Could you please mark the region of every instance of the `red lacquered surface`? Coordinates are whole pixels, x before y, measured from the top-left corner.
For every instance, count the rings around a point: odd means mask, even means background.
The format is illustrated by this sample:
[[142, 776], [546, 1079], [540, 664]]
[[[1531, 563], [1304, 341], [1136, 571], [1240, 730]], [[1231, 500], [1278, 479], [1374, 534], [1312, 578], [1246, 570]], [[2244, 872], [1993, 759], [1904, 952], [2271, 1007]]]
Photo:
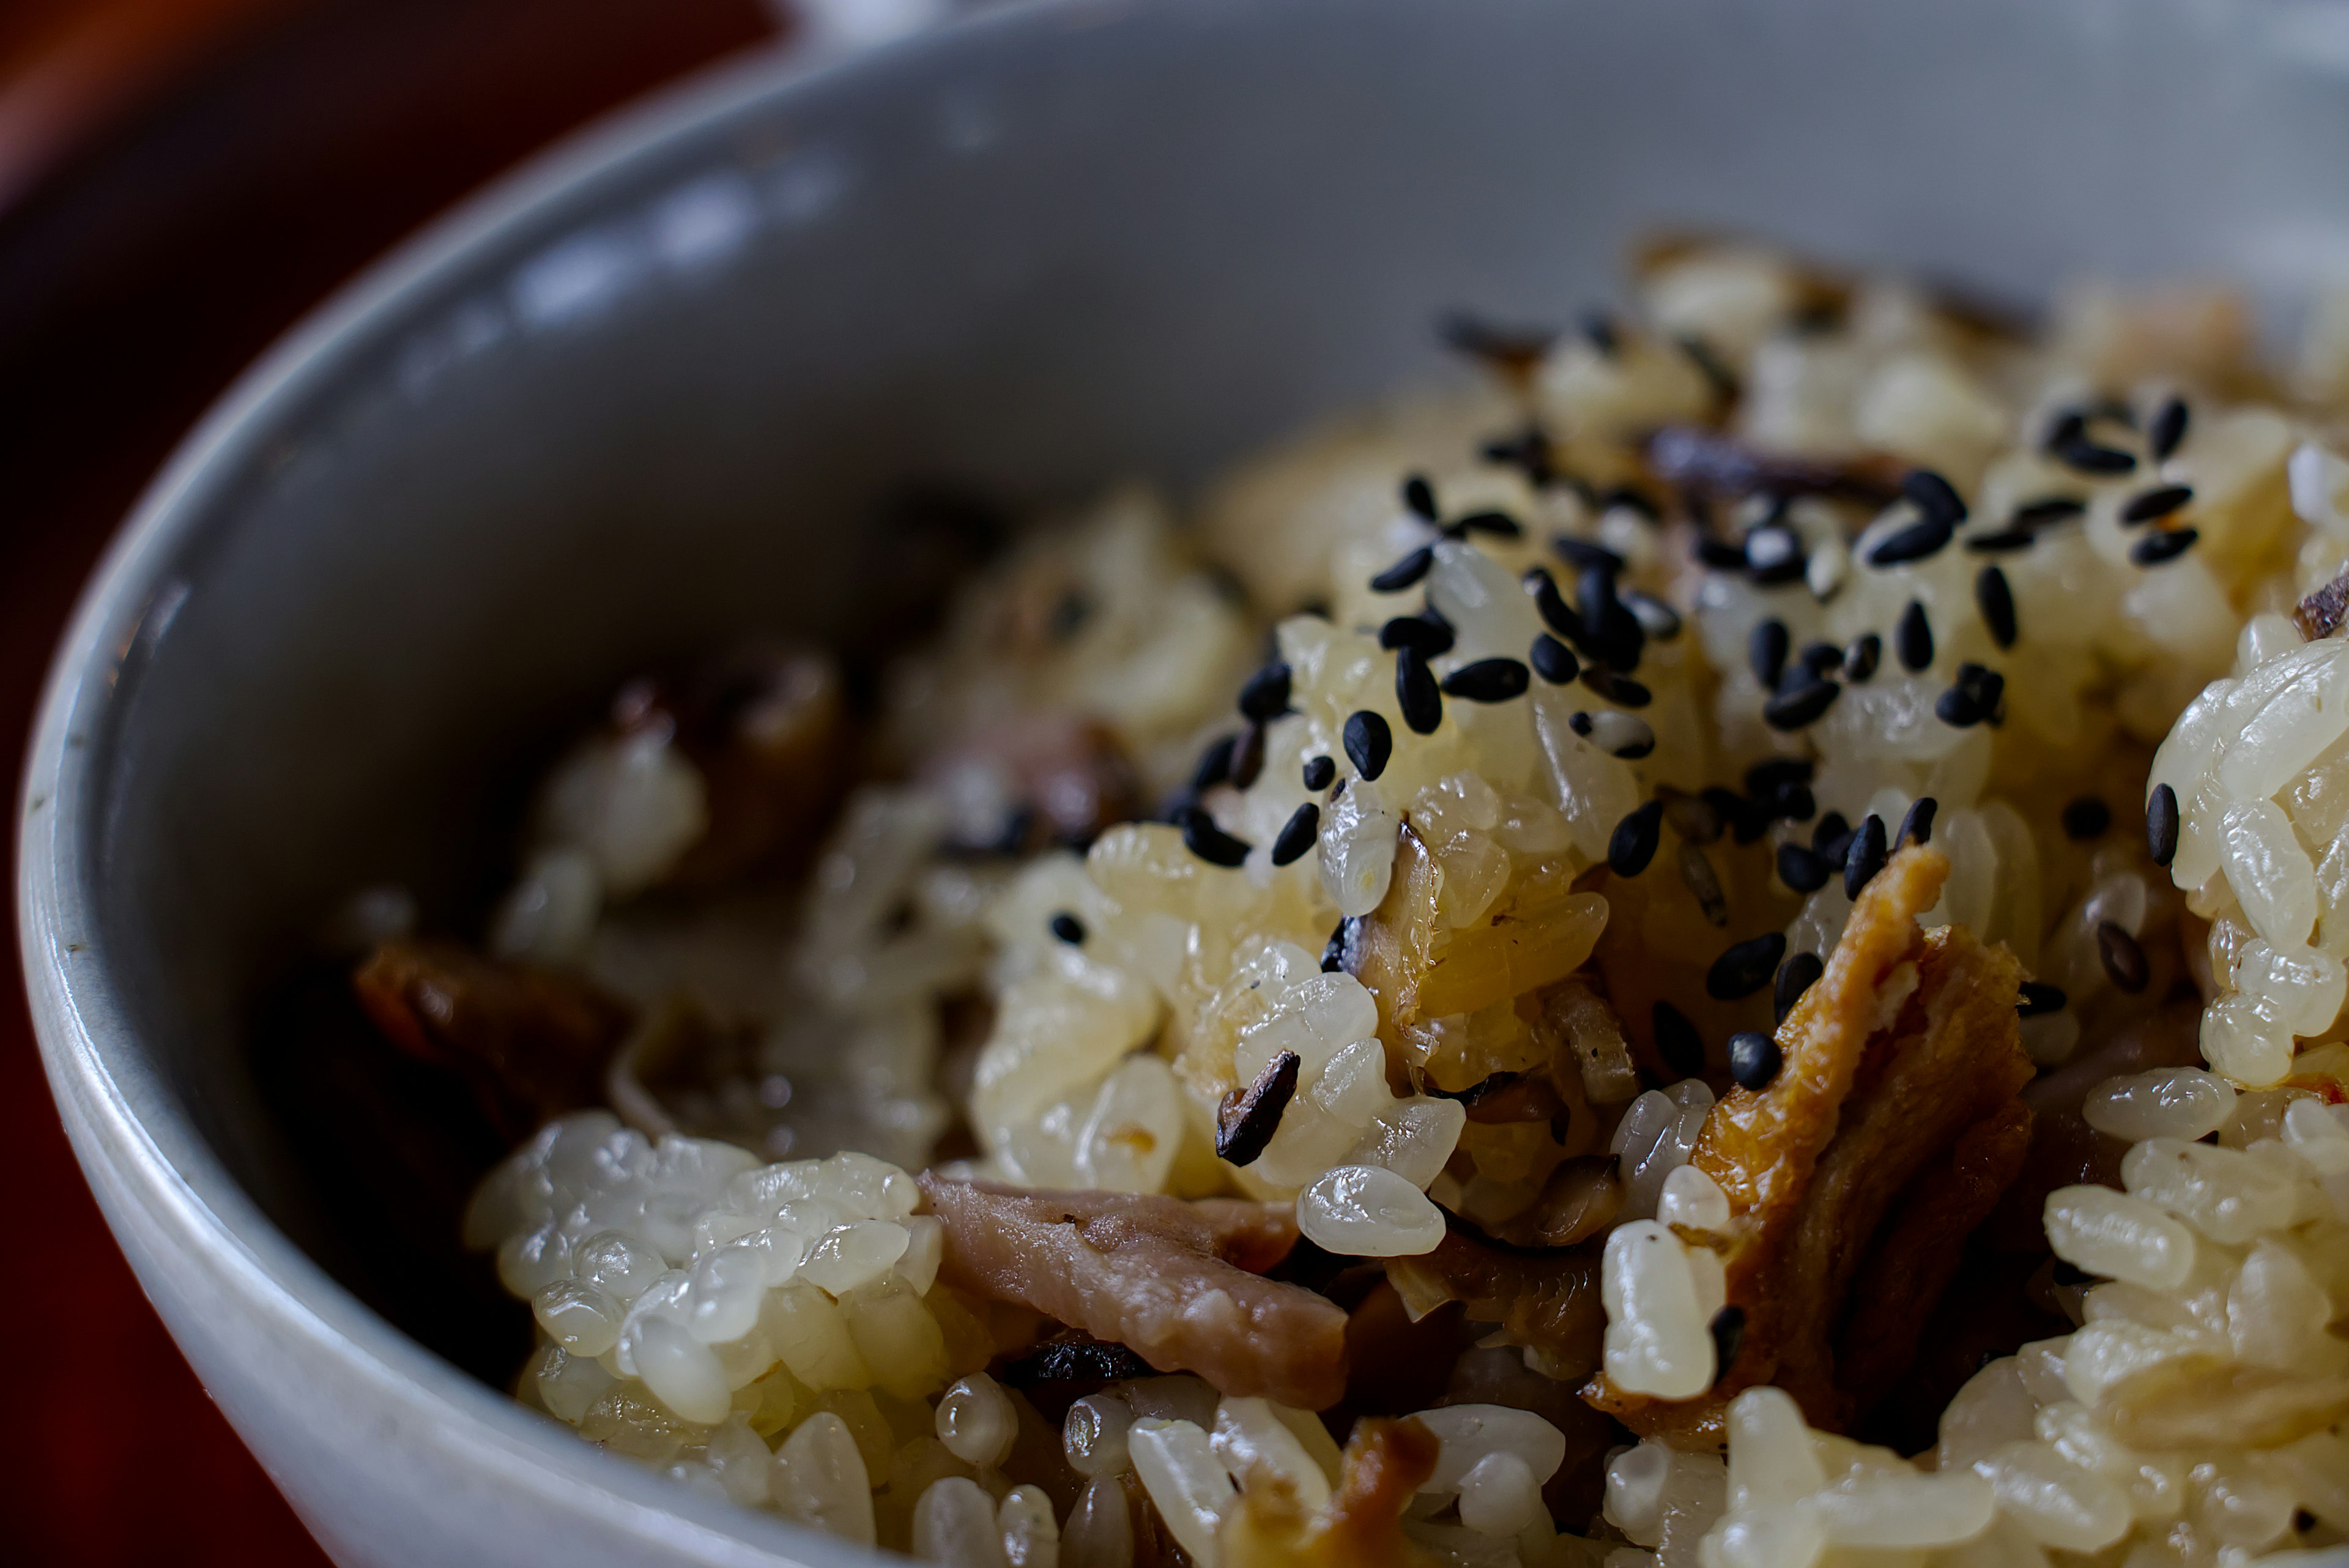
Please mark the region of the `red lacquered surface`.
[[[179, 435], [267, 342], [352, 272], [452, 201], [562, 132], [699, 64], [772, 37], [771, 15], [753, 0], [14, 0], [0, 8], [0, 728], [13, 759], [27, 730], [48, 654], [83, 579], [114, 528]], [[11, 1367], [0, 1434], [0, 1555], [17, 1563], [262, 1567], [325, 1560], [201, 1389], [143, 1299], [98, 1214], [59, 1128], [36, 1055], [20, 983], [0, 999], [0, 1158], [16, 1200], [0, 1289], [0, 1338]], [[33, 1288], [27, 1265], [70, 1288]]]

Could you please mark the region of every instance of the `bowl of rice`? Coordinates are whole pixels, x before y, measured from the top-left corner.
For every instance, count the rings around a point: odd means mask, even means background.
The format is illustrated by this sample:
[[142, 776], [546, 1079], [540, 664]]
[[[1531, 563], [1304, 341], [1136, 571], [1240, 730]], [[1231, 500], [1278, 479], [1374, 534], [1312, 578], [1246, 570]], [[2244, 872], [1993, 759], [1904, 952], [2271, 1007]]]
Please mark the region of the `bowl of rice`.
[[284, 343], [192, 436], [109, 558], [58, 657], [25, 786], [20, 905], [28, 982], [58, 1104], [112, 1227], [191, 1362], [338, 1562], [861, 1564], [897, 1553], [967, 1568], [1453, 1564], [1481, 1568], [2339, 1568], [2349, 1548], [2349, 190], [2324, 149], [2349, 129], [2339, 19], [2312, 8], [1989, 4], [1884, 21], [1879, 7], [1193, 3], [1008, 5], [856, 58], [738, 67], [572, 144], [417, 242]]

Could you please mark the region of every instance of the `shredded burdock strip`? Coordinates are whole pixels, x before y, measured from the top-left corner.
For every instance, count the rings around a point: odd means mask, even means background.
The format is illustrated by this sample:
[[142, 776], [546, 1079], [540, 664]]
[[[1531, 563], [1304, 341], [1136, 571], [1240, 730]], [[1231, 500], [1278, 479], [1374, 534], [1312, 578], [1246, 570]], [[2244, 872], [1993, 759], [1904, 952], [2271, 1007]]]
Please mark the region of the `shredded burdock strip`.
[[1293, 1218], [1276, 1207], [1226, 1199], [1188, 1202], [1162, 1195], [1091, 1191], [1035, 1191], [983, 1182], [957, 1182], [926, 1172], [918, 1179], [929, 1205], [946, 1227], [941, 1278], [953, 1286], [998, 1300], [1017, 1302], [1105, 1341], [1124, 1345], [1162, 1372], [1193, 1371], [1229, 1397], [1264, 1396], [1298, 1408], [1321, 1409], [1338, 1402], [1345, 1394], [1345, 1314], [1335, 1303], [1298, 1286], [1259, 1277], [1286, 1256], [1298, 1238]]

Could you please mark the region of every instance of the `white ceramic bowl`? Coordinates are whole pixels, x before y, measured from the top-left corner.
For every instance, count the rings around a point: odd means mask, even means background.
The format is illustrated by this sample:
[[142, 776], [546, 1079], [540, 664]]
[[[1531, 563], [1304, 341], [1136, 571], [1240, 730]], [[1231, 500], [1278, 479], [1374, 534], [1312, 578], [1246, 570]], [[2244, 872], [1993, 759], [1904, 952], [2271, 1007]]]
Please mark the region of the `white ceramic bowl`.
[[1657, 220], [1745, 226], [1850, 259], [1920, 264], [2030, 298], [2077, 270], [2235, 273], [2282, 296], [2349, 254], [2349, 37], [2337, 7], [2198, 0], [1071, 0], [1009, 6], [845, 64], [758, 66], [712, 77], [569, 145], [440, 225], [323, 310], [242, 381], [158, 480], [93, 586], [59, 654], [27, 771], [21, 840], [23, 955], [51, 1080], [83, 1165], [149, 1293], [218, 1401], [333, 1553], [345, 1563], [845, 1563], [862, 1554], [691, 1496], [527, 1413], [370, 1314], [321, 1262], [351, 1243], [295, 1172], [245, 1066], [255, 987], [345, 889], [389, 877], [450, 909], [483, 853], [500, 766], [630, 664], [754, 626], [851, 627], [892, 542], [855, 522], [891, 480], [940, 475], [1045, 500], [1136, 469], [1178, 483], [1301, 418], [1444, 369], [1429, 325], [1448, 306], [1550, 317], [1606, 294], [1622, 240]]

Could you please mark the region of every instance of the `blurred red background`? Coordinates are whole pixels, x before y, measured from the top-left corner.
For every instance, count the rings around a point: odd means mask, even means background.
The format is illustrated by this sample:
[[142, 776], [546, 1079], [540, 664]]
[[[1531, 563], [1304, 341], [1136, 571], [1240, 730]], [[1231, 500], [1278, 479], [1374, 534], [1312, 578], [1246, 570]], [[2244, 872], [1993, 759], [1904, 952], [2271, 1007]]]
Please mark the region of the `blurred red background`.
[[[776, 9], [754, 0], [0, 0], [0, 732], [21, 747], [50, 649], [95, 557], [181, 432], [268, 342], [340, 282], [451, 202], [574, 126], [719, 56], [774, 41]], [[326, 1560], [201, 1389], [139, 1292], [75, 1168], [42, 1077], [18, 981], [0, 1000], [0, 1141], [21, 1192], [16, 1253], [67, 1286], [36, 1290], [17, 1277], [0, 1296], [0, 1340], [16, 1353], [0, 1440], [0, 1537], [12, 1561], [48, 1563], [316, 1564]]]

